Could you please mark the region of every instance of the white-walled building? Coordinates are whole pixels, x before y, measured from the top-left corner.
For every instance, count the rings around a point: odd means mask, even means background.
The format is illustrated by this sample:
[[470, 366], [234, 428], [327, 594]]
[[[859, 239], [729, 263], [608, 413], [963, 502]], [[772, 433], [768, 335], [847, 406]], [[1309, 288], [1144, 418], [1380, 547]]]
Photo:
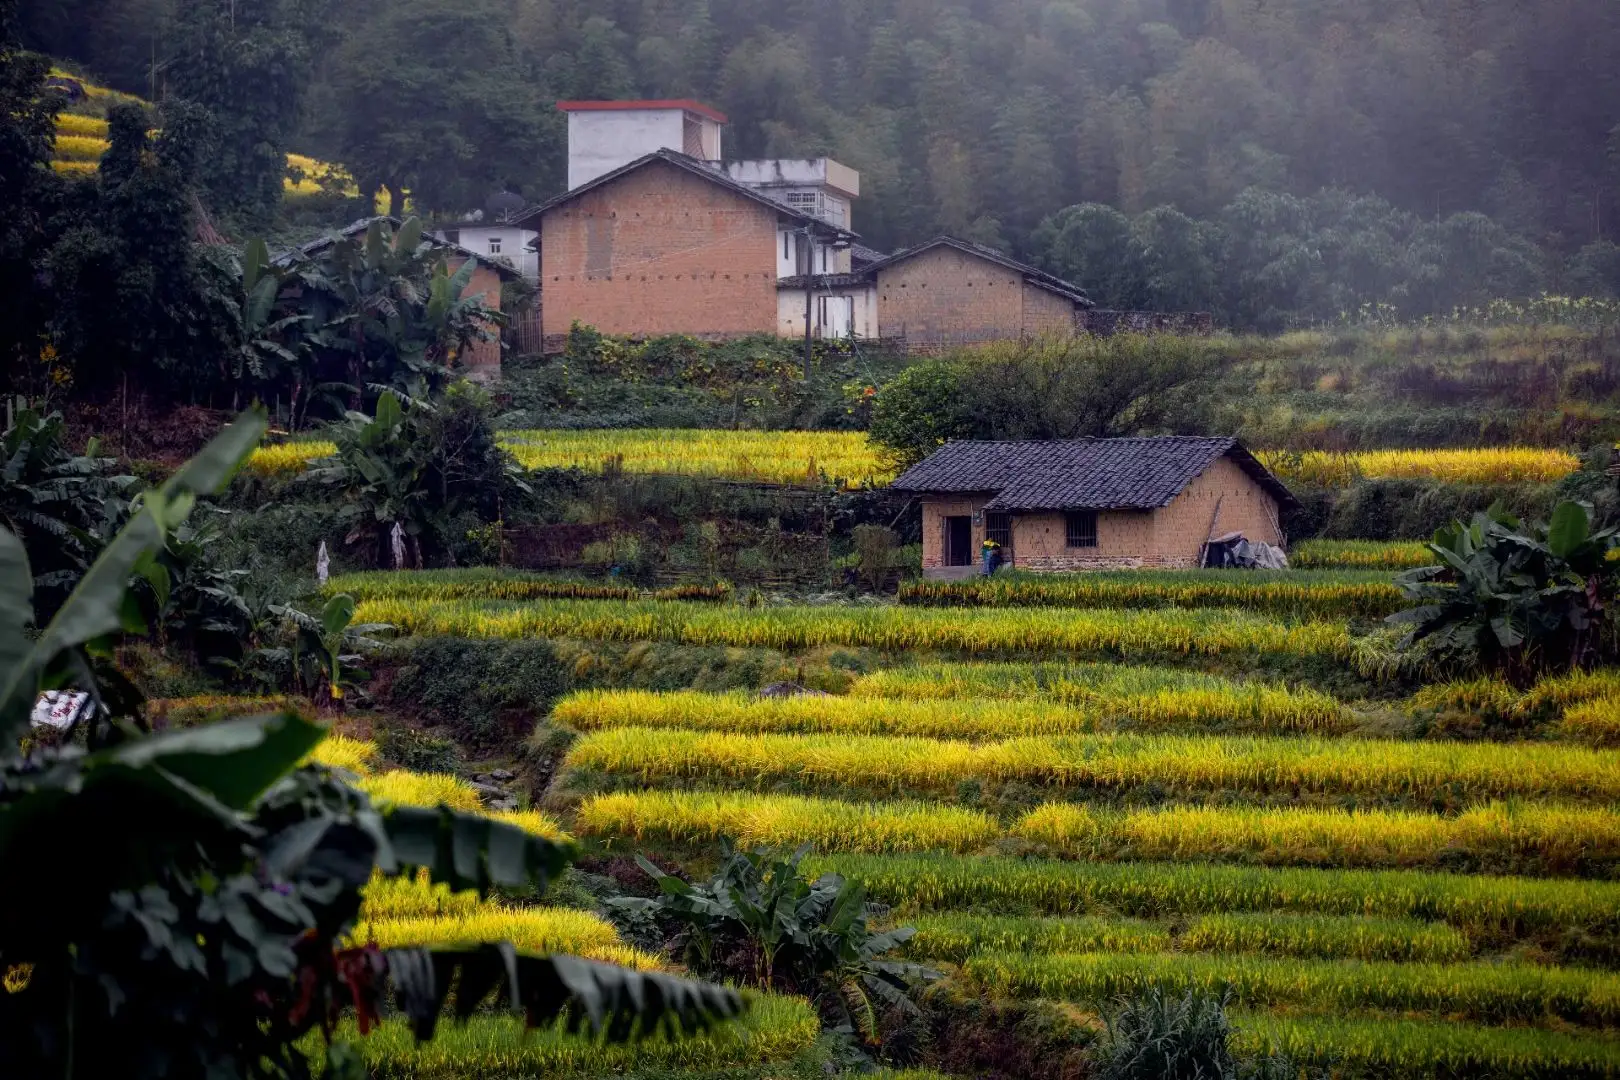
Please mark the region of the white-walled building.
[[722, 158], [722, 126], [727, 122], [724, 114], [698, 102], [686, 100], [635, 101], [562, 101], [557, 107], [568, 115], [568, 186], [570, 191], [658, 150], [674, 150], [700, 161], [719, 163]]

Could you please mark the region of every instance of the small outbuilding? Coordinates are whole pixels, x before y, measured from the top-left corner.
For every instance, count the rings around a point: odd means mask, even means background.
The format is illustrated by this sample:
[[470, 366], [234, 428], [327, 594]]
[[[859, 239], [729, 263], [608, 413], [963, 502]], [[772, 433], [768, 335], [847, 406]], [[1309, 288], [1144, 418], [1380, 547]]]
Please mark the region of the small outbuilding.
[[988, 540], [1000, 545], [1002, 565], [1030, 572], [1144, 568], [1191, 568], [1201, 565], [1206, 544], [1238, 534], [1251, 542], [1285, 547], [1281, 513], [1297, 503], [1289, 490], [1234, 438], [1172, 436], [1011, 442], [963, 441], [949, 443], [896, 479], [893, 489], [918, 495], [923, 509], [923, 567], [926, 577], [966, 577], [978, 571], [981, 546]]

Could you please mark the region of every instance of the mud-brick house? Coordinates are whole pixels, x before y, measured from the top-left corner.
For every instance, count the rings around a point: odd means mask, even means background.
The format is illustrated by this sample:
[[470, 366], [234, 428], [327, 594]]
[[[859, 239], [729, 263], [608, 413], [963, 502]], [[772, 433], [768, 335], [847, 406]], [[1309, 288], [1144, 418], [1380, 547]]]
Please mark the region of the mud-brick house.
[[1296, 502], [1288, 489], [1233, 437], [1148, 437], [1014, 442], [959, 441], [948, 444], [897, 478], [893, 488], [916, 495], [922, 503], [923, 566], [926, 577], [964, 577], [976, 572], [981, 544], [988, 538], [1002, 545], [1004, 565], [1028, 571], [1197, 567], [1209, 541], [1236, 533], [1253, 542], [1285, 546], [1280, 514]]

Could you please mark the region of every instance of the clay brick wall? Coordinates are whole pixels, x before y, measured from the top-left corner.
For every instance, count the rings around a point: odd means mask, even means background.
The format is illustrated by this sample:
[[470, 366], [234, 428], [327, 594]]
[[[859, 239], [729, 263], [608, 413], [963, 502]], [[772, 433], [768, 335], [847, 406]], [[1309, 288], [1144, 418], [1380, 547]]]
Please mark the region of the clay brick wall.
[[1071, 335], [1075, 333], [1077, 304], [1048, 290], [1027, 283], [1023, 284], [1023, 333], [1030, 336], [1053, 335]]
[[939, 343], [987, 341], [1019, 337], [1023, 329], [1023, 276], [950, 247], [940, 247], [903, 261], [878, 273], [878, 317], [880, 337], [905, 337], [909, 344], [923, 347]]
[[1195, 566], [1203, 545], [1210, 537], [1240, 531], [1247, 539], [1283, 546], [1285, 541], [1276, 500], [1229, 458], [1221, 458], [1193, 482], [1168, 506], [1158, 511], [1156, 544], [1159, 551], [1182, 560], [1179, 565]]
[[[500, 336], [497, 330], [488, 341], [471, 343], [459, 358], [470, 378], [481, 379], [498, 378], [501, 370], [502, 352]], [[480, 261], [474, 270], [472, 278], [462, 294], [463, 298], [481, 294], [485, 304], [497, 310], [501, 310], [501, 277], [495, 270]], [[466, 259], [457, 257], [446, 262], [453, 275], [464, 263]]]
[[681, 333], [712, 339], [775, 331], [777, 314], [776, 264], [777, 216], [771, 209], [668, 164], [653, 163], [562, 205], [543, 215], [541, 282], [544, 298], [543, 333], [550, 340], [566, 334], [575, 320], [609, 334], [636, 337]]
[[992, 496], [987, 494], [957, 498], [923, 499], [922, 524], [923, 564], [924, 571], [944, 568], [944, 518], [954, 516], [979, 516], [972, 524], [972, 550], [977, 563], [979, 548], [985, 538], [985, 525], [981, 511], [983, 506]]
[[1097, 546], [1089, 548], [1067, 548], [1067, 521], [1064, 513], [1019, 515], [1013, 521], [1014, 552], [1012, 565], [1021, 570], [1046, 571], [1101, 569], [1124, 569], [1162, 565], [1155, 550], [1155, 514], [1145, 511], [1104, 511], [1097, 514]]

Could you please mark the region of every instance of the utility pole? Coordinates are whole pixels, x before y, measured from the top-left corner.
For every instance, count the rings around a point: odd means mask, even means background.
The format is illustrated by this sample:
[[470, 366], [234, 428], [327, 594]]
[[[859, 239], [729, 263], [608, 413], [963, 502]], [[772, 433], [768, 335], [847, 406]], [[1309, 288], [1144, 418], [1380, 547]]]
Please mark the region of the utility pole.
[[803, 239], [802, 250], [804, 266], [803, 280], [806, 297], [805, 309], [803, 374], [807, 385], [810, 379], [813, 355], [813, 346], [811, 326], [813, 298], [812, 280], [814, 267], [813, 250], [811, 245], [812, 237], [812, 226], [807, 223], [802, 230]]

